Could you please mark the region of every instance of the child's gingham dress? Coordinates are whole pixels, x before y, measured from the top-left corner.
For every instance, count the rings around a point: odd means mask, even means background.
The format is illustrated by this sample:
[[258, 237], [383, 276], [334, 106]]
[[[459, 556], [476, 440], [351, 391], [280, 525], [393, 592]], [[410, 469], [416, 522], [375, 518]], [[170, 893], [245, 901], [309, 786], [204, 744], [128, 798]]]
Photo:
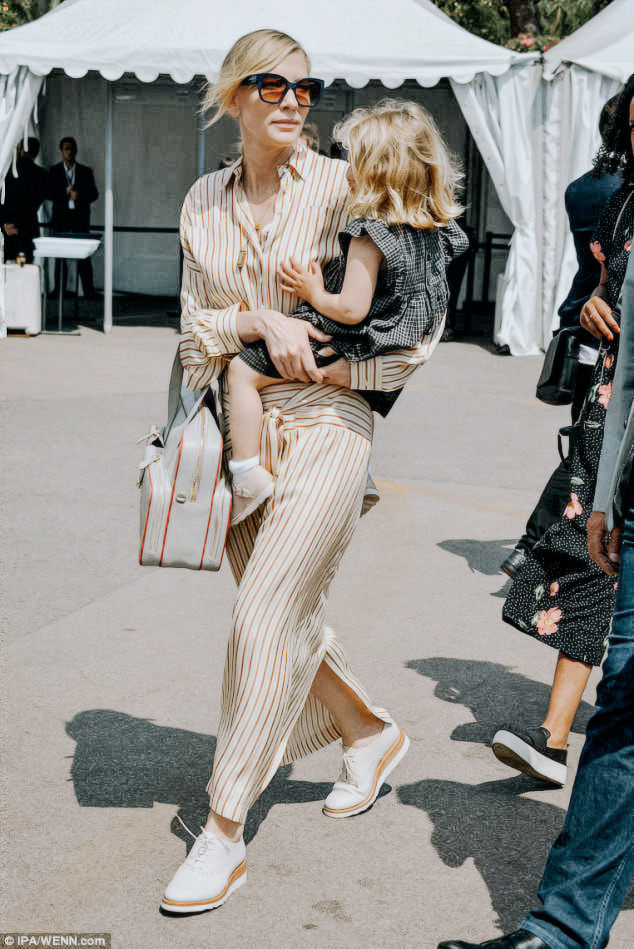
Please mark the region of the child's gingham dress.
[[[324, 267], [324, 282], [327, 292], [338, 293], [342, 287], [351, 238], [367, 235], [382, 253], [384, 261], [379, 271], [376, 288], [368, 315], [360, 324], [342, 325], [317, 312], [307, 303], [302, 303], [291, 315], [307, 321], [332, 337], [328, 344], [337, 355], [324, 357], [315, 352], [316, 364], [322, 367], [340, 356], [350, 362], [360, 362], [391, 351], [411, 347], [436, 333], [444, 317], [448, 302], [446, 268], [451, 259], [467, 250], [468, 242], [465, 234], [453, 220], [445, 226], [423, 231], [407, 225], [389, 225], [378, 219], [358, 219], [350, 222], [338, 236], [342, 254]], [[279, 378], [265, 344], [258, 341], [246, 346], [240, 354], [241, 358], [256, 371], [273, 378]], [[384, 405], [386, 394], [381, 392], [374, 405], [370, 393], [362, 392], [373, 408], [385, 415], [389, 407]], [[312, 340], [313, 350], [323, 349], [324, 344]], [[398, 393], [389, 393], [389, 401], [393, 401]]]

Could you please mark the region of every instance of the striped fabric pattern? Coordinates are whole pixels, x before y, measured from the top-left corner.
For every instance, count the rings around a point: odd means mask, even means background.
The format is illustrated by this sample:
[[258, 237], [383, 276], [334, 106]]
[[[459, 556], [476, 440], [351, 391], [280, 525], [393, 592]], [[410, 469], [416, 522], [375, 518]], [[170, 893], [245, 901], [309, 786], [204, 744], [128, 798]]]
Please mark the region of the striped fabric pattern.
[[[180, 237], [184, 255], [181, 294], [181, 357], [190, 388], [202, 388], [222, 372], [230, 358], [244, 348], [237, 331], [236, 316], [240, 309], [274, 309], [290, 315], [298, 303], [295, 297], [281, 289], [277, 275], [278, 264], [293, 256], [305, 266], [316, 259], [321, 266], [339, 254], [338, 233], [348, 222], [345, 204], [348, 191], [347, 164], [301, 148], [280, 171], [280, 190], [274, 206], [275, 219], [259, 241], [241, 183], [241, 163], [197, 179], [187, 195], [181, 212]], [[413, 371], [429, 358], [429, 339], [410, 349], [397, 350], [351, 366], [351, 389], [383, 389], [382, 380], [389, 380], [390, 390], [401, 389]]]
[[[227, 551], [238, 587], [224, 673], [221, 718], [210, 785], [211, 809], [226, 818], [244, 824], [248, 809], [271, 781], [280, 764], [308, 754], [340, 738], [336, 725], [324, 706], [309, 694], [322, 660], [369, 706], [369, 697], [351, 671], [343, 649], [332, 631], [324, 626], [328, 589], [359, 518], [371, 445], [369, 440], [343, 425], [326, 424], [284, 426], [280, 456], [277, 460], [275, 492], [264, 508], [231, 531]], [[346, 412], [334, 389], [330, 407]]]
[[[327, 710], [309, 692], [322, 660], [369, 707], [368, 694], [352, 672], [343, 649], [332, 630], [324, 625], [329, 587], [358, 520], [364, 493], [374, 420], [367, 402], [353, 391], [333, 385], [282, 382], [261, 392], [265, 415], [260, 447], [261, 462], [276, 476], [275, 491], [266, 504], [229, 533], [227, 554], [238, 588], [224, 671], [221, 715], [212, 776], [208, 786], [213, 812], [242, 824], [249, 809], [282, 763], [303, 756], [339, 738], [339, 731]], [[337, 233], [346, 223], [347, 166], [309, 151], [296, 153], [280, 172], [281, 184], [271, 224], [258, 239], [241, 185], [240, 164], [199, 179], [188, 193], [181, 216], [181, 238], [184, 254], [181, 357], [192, 388], [201, 388], [220, 375], [230, 358], [242, 349], [235, 321], [240, 308], [272, 308], [290, 314], [295, 298], [279, 290], [277, 264], [292, 255], [306, 264], [313, 258], [323, 264], [337, 253]], [[429, 353], [430, 344], [363, 362], [363, 381], [399, 388]], [[232, 411], [225, 392], [225, 417]], [[227, 430], [226, 450], [232, 450]]]

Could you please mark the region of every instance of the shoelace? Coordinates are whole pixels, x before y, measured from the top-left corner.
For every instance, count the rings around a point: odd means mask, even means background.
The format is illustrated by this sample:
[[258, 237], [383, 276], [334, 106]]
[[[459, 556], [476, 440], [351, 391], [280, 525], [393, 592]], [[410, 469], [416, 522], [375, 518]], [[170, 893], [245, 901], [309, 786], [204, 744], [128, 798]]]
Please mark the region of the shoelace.
[[354, 760], [354, 748], [343, 750], [343, 763], [339, 781], [358, 787], [360, 786], [360, 777], [356, 768]]
[[[215, 836], [209, 837], [205, 834], [204, 838], [200, 841], [200, 835], [197, 837], [186, 825], [179, 815], [176, 815], [179, 822], [185, 830], [196, 842], [188, 855], [187, 860], [195, 864], [204, 858], [210, 846], [214, 845], [219, 843], [228, 854], [229, 849], [219, 837]], [[201, 833], [204, 829], [201, 825]]]

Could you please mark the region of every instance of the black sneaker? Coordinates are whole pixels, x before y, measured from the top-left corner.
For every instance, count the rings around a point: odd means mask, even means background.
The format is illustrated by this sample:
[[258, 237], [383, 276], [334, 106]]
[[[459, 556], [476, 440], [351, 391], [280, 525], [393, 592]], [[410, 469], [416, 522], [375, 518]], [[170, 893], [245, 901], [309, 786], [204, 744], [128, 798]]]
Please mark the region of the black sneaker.
[[567, 750], [548, 747], [546, 743], [551, 733], [541, 725], [540, 727], [522, 732], [515, 732], [505, 729], [497, 731], [492, 740], [492, 749], [495, 755], [501, 762], [526, 774], [558, 787], [563, 787], [567, 777]]
[[526, 551], [522, 548], [516, 547], [507, 557], [501, 565], [500, 570], [507, 574], [513, 580], [526, 558]]

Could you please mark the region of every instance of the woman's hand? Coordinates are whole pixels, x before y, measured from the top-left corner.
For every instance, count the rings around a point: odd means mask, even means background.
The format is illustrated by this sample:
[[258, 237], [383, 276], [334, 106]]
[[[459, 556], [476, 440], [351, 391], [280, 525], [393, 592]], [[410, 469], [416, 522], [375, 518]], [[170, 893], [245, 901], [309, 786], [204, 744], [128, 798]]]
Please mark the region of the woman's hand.
[[622, 528], [618, 525], [609, 533], [607, 529], [604, 513], [595, 511], [590, 515], [587, 525], [587, 546], [590, 557], [605, 573], [611, 576], [617, 575], [619, 571]]
[[316, 365], [309, 339], [312, 338], [320, 342], [328, 342], [331, 337], [305, 321], [292, 318], [271, 310], [263, 314], [264, 320], [262, 336], [275, 367], [283, 379], [322, 383], [324, 374]]
[[[326, 384], [339, 385], [350, 389], [351, 381], [350, 364], [342, 358], [326, 366], [321, 370], [323, 377], [322, 381]], [[325, 355], [329, 354], [326, 351]]]
[[588, 331], [594, 336], [600, 339], [604, 337], [609, 340], [613, 340], [613, 333], [621, 333], [618, 324], [612, 314], [612, 310], [605, 300], [597, 295], [593, 295], [585, 304], [581, 312], [580, 321], [582, 327]]

